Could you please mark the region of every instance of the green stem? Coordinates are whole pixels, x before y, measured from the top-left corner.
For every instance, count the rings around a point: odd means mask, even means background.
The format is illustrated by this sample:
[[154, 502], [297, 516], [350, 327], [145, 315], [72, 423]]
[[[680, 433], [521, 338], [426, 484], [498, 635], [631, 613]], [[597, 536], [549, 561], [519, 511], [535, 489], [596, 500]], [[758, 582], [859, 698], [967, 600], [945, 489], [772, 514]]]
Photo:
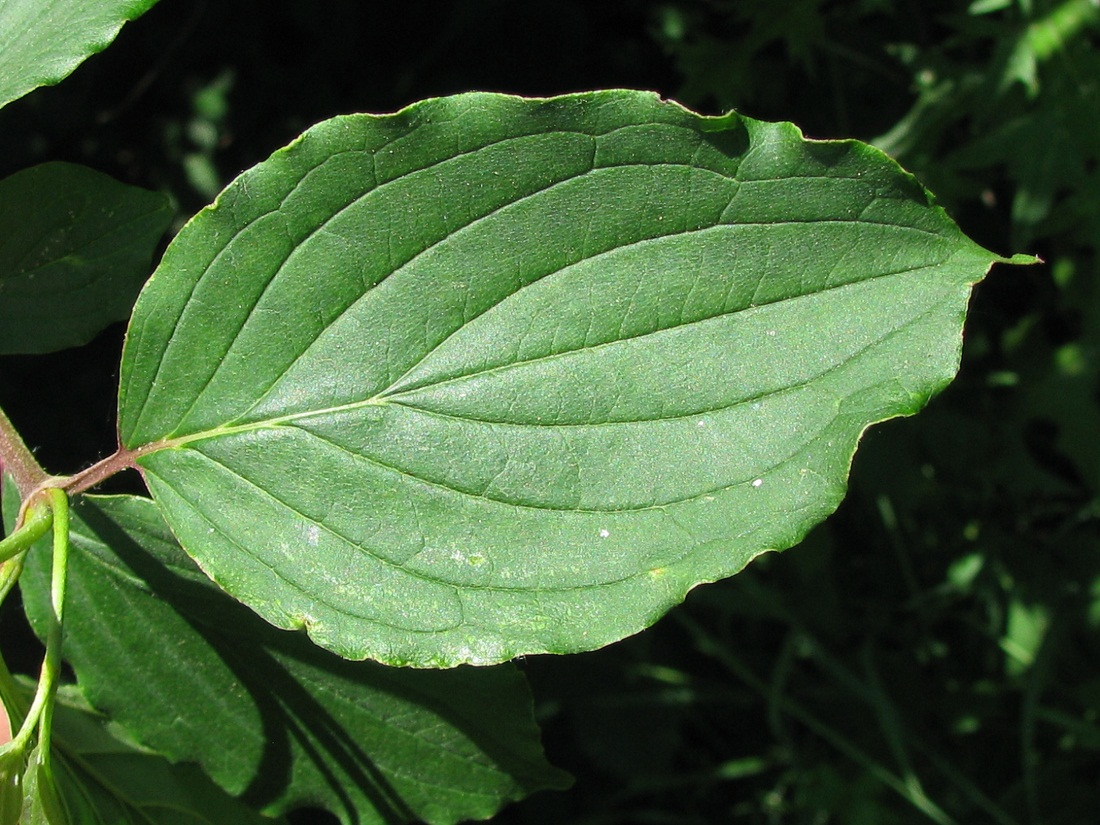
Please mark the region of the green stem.
[[49, 491], [53, 513], [53, 532], [54, 548], [51, 578], [51, 601], [53, 610], [47, 640], [43, 670], [48, 673], [49, 680], [47, 700], [43, 709], [40, 726], [39, 743], [42, 755], [42, 765], [48, 776], [51, 770], [51, 747], [52, 719], [58, 676], [60, 672], [64, 609], [70, 536], [68, 498], [62, 490], [55, 488]]
[[21, 498], [25, 499], [34, 489], [48, 481], [51, 477], [38, 463], [1, 407], [0, 410], [0, 475], [6, 470], [13, 478]]
[[48, 531], [53, 520], [53, 516], [49, 504], [34, 504], [28, 508], [22, 526], [10, 535], [0, 540], [0, 563], [6, 562], [13, 557], [29, 548]]
[[2, 604], [22, 573], [25, 554], [21, 553], [14, 558], [0, 564], [0, 604]]
[[37, 688], [30, 707], [19, 730], [7, 747], [11, 749], [26, 748], [35, 729], [40, 727], [39, 743], [43, 757], [43, 764], [48, 767], [53, 703], [61, 666], [62, 623], [66, 586], [69, 543], [69, 527], [68, 498], [63, 491], [53, 487], [47, 492], [49, 508], [53, 511], [53, 553], [51, 583], [51, 597], [52, 613], [47, 634], [45, 655]]
[[[926, 757], [942, 776], [966, 796], [973, 805], [983, 810], [993, 822], [1003, 825], [1017, 825], [1017, 821], [1003, 810], [970, 780], [966, 778], [965, 773], [942, 757], [930, 745], [908, 732], [905, 737], [912, 747]], [[812, 659], [831, 677], [861, 699], [882, 712], [884, 703], [889, 704], [884, 689], [874, 686], [869, 688], [826, 650], [804, 627], [796, 626]], [[893, 720], [883, 725], [886, 737], [896, 737], [900, 743], [902, 733], [895, 713]], [[794, 619], [787, 620], [794, 625]]]

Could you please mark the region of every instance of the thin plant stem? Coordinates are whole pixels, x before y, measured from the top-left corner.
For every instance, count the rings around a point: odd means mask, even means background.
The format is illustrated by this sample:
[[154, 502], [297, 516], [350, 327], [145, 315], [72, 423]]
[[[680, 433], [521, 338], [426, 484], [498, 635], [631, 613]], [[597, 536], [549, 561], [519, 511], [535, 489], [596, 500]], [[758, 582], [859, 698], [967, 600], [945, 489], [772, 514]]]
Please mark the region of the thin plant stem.
[[36, 691], [28, 711], [19, 730], [7, 747], [11, 749], [26, 748], [36, 728], [41, 726], [39, 739], [44, 765], [49, 766], [48, 746], [52, 720], [52, 708], [61, 666], [62, 623], [67, 574], [69, 539], [68, 498], [62, 490], [54, 488], [49, 491], [49, 505], [53, 513], [53, 553], [51, 583], [51, 599], [52, 613], [46, 640], [46, 650]]
[[7, 471], [14, 481], [22, 499], [26, 499], [31, 491], [49, 481], [51, 477], [38, 463], [4, 411], [0, 407], [0, 473]]
[[50, 501], [53, 514], [53, 559], [51, 575], [51, 594], [52, 614], [47, 638], [44, 670], [48, 667], [50, 682], [48, 687], [49, 693], [42, 713], [39, 731], [39, 746], [41, 750], [42, 765], [48, 776], [51, 772], [51, 738], [54, 701], [61, 664], [61, 650], [69, 548], [69, 517], [68, 498], [62, 490], [55, 488], [50, 491]]
[[956, 825], [956, 821], [922, 793], [915, 791], [909, 784], [884, 767], [838, 732], [785, 696], [773, 696], [768, 686], [760, 677], [722, 645], [717, 643], [694, 621], [681, 614], [678, 618], [691, 634], [699, 650], [715, 659], [734, 675], [762, 696], [770, 698], [780, 710], [799, 721], [885, 785], [896, 792], [938, 825]]
[[[992, 820], [1000, 825], [1018, 825], [1018, 821], [1009, 815], [972, 782], [966, 778], [964, 773], [945, 759], [919, 737], [908, 734], [906, 738], [911, 746], [929, 760], [942, 776], [968, 797], [971, 802], [989, 815]], [[878, 710], [880, 704], [885, 698], [885, 694], [876, 695], [876, 690], [881, 692], [881, 686], [869, 687], [826, 650], [804, 627], [800, 631], [811, 658], [831, 677]], [[883, 732], [888, 736], [900, 736], [900, 730]], [[893, 722], [897, 722], [895, 715]]]
[[8, 594], [14, 586], [22, 572], [23, 566], [24, 554], [20, 553], [14, 557], [0, 564], [0, 605], [4, 602]]
[[[108, 478], [123, 470], [133, 468], [136, 458], [152, 449], [148, 447], [144, 450], [125, 450], [121, 448], [113, 454], [82, 471], [65, 479], [62, 488], [70, 495], [76, 495], [97, 485]], [[160, 444], [150, 446], [159, 448]]]
[[0, 562], [5, 562], [29, 548], [48, 531], [53, 520], [50, 506], [32, 505], [26, 513], [24, 523], [10, 535], [0, 540]]
[[[827, 651], [795, 616], [784, 608], [780, 608], [782, 620], [797, 633], [799, 643], [804, 646], [813, 660], [831, 677], [841, 684], [854, 695], [878, 710], [885, 694], [879, 694], [881, 687], [868, 686]], [[911, 746], [929, 760], [945, 779], [966, 795], [973, 804], [986, 812], [997, 825], [1018, 825], [1018, 821], [1008, 814], [952, 764], [919, 738], [911, 735], [906, 736]], [[773, 712], [777, 709], [772, 699], [775, 688], [768, 688], [769, 710]], [[895, 730], [893, 735], [901, 735]], [[695, 627], [702, 633], [702, 628]]]

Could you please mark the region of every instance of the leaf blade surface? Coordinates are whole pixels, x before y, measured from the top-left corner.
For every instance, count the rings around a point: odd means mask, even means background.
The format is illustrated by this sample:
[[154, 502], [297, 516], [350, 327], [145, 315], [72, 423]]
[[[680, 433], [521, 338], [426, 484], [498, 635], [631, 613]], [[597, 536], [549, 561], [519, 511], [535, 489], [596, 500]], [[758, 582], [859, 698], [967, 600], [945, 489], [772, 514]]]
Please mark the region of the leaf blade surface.
[[272, 820], [261, 817], [217, 786], [193, 764], [174, 765], [162, 756], [141, 748], [90, 708], [80, 692], [72, 686], [63, 686], [58, 695], [54, 741], [54, 759], [58, 788], [64, 795], [72, 821], [82, 823], [122, 823], [137, 822], [163, 825], [261, 825]]
[[83, 60], [107, 47], [114, 39], [123, 24], [138, 17], [154, 5], [157, 0], [84, 0], [80, 3], [69, 0], [7, 0], [0, 8], [0, 108], [40, 86], [56, 84], [71, 73]]
[[[278, 631], [215, 587], [182, 552], [151, 500], [132, 497], [86, 497], [74, 509], [65, 654], [90, 702], [148, 747], [174, 761], [197, 762], [218, 785], [269, 815], [280, 815], [302, 805], [323, 806], [347, 823], [429, 822], [436, 825], [492, 816], [502, 805], [541, 788], [561, 787], [565, 776], [544, 762], [525, 680], [513, 666], [439, 672], [388, 668], [372, 662], [347, 662], [309, 643], [302, 635]], [[44, 629], [49, 613], [49, 555], [33, 551], [20, 581], [27, 613], [36, 629]]]
[[126, 318], [149, 271], [154, 250], [173, 216], [166, 196], [117, 182], [108, 176], [75, 164], [52, 162], [23, 170], [0, 181], [0, 353], [43, 353], [86, 344], [107, 325]]
[[306, 627], [314, 640], [346, 657], [425, 666], [497, 662], [523, 653], [575, 651], [600, 646], [647, 626], [697, 584], [733, 574], [761, 552], [788, 547], [838, 504], [856, 441], [866, 425], [918, 409], [957, 369], [961, 325], [971, 287], [998, 258], [967, 240], [920, 186], [883, 154], [855, 142], [806, 142], [794, 127], [729, 116], [706, 119], [645, 93], [603, 92], [537, 101], [478, 93], [424, 102], [390, 117], [355, 116], [327, 121], [235, 182], [181, 233], [137, 305], [123, 362], [119, 430], [174, 532], [208, 574], [278, 627]]

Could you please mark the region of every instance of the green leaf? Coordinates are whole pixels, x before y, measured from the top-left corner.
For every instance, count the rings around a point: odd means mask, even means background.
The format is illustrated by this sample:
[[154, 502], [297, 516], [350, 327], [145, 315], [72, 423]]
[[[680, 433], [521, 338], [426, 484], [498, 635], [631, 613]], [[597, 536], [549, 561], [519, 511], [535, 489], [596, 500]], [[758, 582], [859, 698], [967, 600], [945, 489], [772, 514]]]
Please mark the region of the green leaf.
[[62, 688], [55, 710], [53, 757], [58, 787], [64, 795], [72, 822], [82, 825], [115, 825], [119, 823], [141, 823], [149, 825], [260, 825], [271, 820], [260, 817], [212, 783], [195, 765], [172, 765], [163, 757], [140, 748], [95, 713], [75, 690]]
[[[278, 631], [216, 588], [178, 547], [151, 500], [129, 497], [83, 499], [75, 509], [66, 612], [65, 652], [88, 699], [150, 747], [172, 759], [197, 761], [223, 788], [274, 815], [301, 805], [323, 805], [347, 823], [450, 822], [491, 816], [505, 803], [541, 788], [561, 787], [564, 775], [544, 763], [524, 678], [511, 666], [439, 672], [391, 669], [371, 662], [351, 663], [315, 647], [302, 635]], [[37, 629], [45, 629], [49, 608], [49, 554], [33, 551], [20, 582], [28, 614]]]
[[5, 749], [0, 751], [0, 825], [18, 825], [23, 806], [23, 790], [22, 785], [26, 762], [26, 752], [22, 750]]
[[42, 353], [85, 344], [110, 323], [126, 318], [150, 269], [154, 250], [173, 216], [166, 196], [119, 183], [108, 176], [80, 166], [55, 161], [25, 170], [0, 181], [0, 353]]
[[[54, 708], [51, 778], [44, 771], [38, 746], [30, 754], [8, 751], [0, 755], [0, 822], [4, 825], [71, 822], [80, 825], [120, 825], [124, 823], [145, 823], [149, 825], [260, 825], [274, 820], [262, 818], [213, 784], [195, 765], [172, 765], [164, 758], [142, 748], [92, 710], [74, 686], [61, 687]], [[28, 701], [35, 688], [30, 679], [19, 679]]]
[[40, 86], [55, 84], [67, 76], [88, 57], [106, 48], [113, 40], [124, 23], [135, 19], [154, 5], [156, 0], [4, 0], [0, 5], [0, 108]]
[[29, 754], [27, 769], [23, 781], [23, 809], [20, 821], [24, 825], [66, 825], [70, 821], [60, 798], [52, 772], [46, 767], [41, 741]]
[[234, 182], [177, 236], [135, 307], [122, 364], [119, 432], [182, 547], [223, 587], [280, 628], [305, 627], [316, 642], [346, 657], [420, 666], [499, 662], [520, 654], [592, 649], [645, 628], [698, 584], [734, 574], [761, 552], [789, 547], [838, 505], [858, 437], [871, 422], [915, 412], [957, 371], [962, 324], [971, 288], [998, 258], [968, 240], [916, 182], [881, 152], [856, 142], [806, 142], [795, 127], [737, 116], [702, 117], [646, 92], [610, 91], [539, 100], [480, 93], [426, 101], [391, 116], [352, 115], [323, 122]]

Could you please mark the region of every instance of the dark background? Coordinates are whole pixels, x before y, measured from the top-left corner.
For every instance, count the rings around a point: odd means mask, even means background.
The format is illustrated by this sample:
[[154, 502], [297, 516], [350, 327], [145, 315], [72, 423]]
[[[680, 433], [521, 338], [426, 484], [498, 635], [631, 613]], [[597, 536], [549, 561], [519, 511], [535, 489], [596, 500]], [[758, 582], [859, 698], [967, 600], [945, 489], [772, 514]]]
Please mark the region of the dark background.
[[[1044, 266], [998, 269], [975, 292], [960, 378], [918, 418], [881, 425], [867, 435], [855, 462], [849, 499], [803, 546], [760, 561], [730, 581], [702, 588], [648, 633], [590, 655], [526, 660], [551, 760], [578, 776], [572, 791], [537, 796], [500, 814], [500, 823], [1093, 823], [1100, 787], [1100, 575], [1097, 246], [1100, 235], [1100, 12], [1048, 42], [1035, 24], [1069, 3], [875, 0], [667, 0], [413, 3], [163, 0], [58, 87], [39, 90], [0, 111], [0, 177], [45, 160], [71, 160], [172, 196], [180, 225], [231, 179], [321, 119], [352, 111], [391, 112], [421, 98], [475, 89], [541, 96], [610, 86], [653, 89], [707, 114], [735, 108], [752, 117], [795, 121], [811, 137], [874, 140], [922, 178], [969, 235], [998, 253], [1038, 252]], [[114, 451], [114, 388], [123, 329], [117, 325], [86, 348], [45, 356], [0, 358], [0, 401], [48, 471], [69, 474]], [[17, 634], [17, 604], [6, 604], [4, 633]]]

